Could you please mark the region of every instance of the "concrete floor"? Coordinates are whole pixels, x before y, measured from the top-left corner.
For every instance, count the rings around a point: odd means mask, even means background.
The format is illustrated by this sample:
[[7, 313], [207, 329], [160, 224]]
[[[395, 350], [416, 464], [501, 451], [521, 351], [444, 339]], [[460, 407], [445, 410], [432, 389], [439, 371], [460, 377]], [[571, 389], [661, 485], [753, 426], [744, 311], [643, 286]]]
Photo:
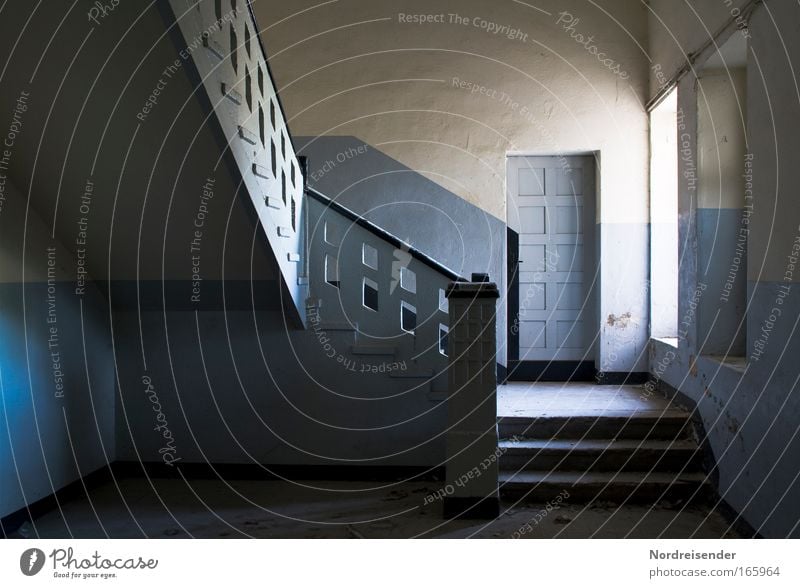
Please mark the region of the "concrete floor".
[[89, 497], [71, 501], [26, 525], [18, 531], [17, 536], [49, 538], [138, 538], [196, 537], [203, 538], [236, 537], [278, 538], [406, 538], [412, 537], [487, 538], [511, 538], [517, 533], [526, 538], [657, 538], [724, 538], [737, 536], [720, 514], [701, 507], [690, 508], [595, 505], [590, 507], [566, 505], [548, 512], [543, 505], [516, 505], [505, 503], [500, 517], [492, 521], [443, 521], [440, 501], [430, 498], [442, 485], [436, 482], [361, 483], [357, 482], [316, 482], [191, 480], [130, 478], [118, 481], [120, 491], [113, 482], [91, 491]]
[[[492, 521], [443, 521], [441, 500], [434, 498], [443, 482], [388, 482], [205, 480], [126, 478], [97, 487], [85, 497], [67, 503], [19, 529], [18, 536], [50, 538], [72, 537], [79, 538], [193, 537], [322, 538], [405, 538], [409, 537], [546, 538], [722, 538], [738, 536], [722, 516], [708, 507], [665, 505], [654, 507], [628, 505], [621, 507], [607, 504], [567, 505], [548, 511], [544, 505], [503, 503], [500, 517]], [[643, 398], [641, 387], [625, 386], [619, 387], [553, 383], [513, 383], [498, 388], [498, 416], [585, 415], [662, 411], [670, 406], [663, 398]]]

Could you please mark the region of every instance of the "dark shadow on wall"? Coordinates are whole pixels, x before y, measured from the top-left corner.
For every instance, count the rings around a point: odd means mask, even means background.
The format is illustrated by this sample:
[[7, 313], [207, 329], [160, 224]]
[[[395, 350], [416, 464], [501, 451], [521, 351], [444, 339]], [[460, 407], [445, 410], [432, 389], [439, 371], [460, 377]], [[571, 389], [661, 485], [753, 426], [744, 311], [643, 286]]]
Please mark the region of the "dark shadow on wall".
[[312, 187], [373, 222], [463, 276], [468, 277], [472, 272], [489, 273], [493, 281], [501, 282], [505, 232], [505, 223], [427, 178], [353, 136], [323, 136], [319, 137], [295, 137], [295, 145], [300, 154], [308, 157], [308, 184]]

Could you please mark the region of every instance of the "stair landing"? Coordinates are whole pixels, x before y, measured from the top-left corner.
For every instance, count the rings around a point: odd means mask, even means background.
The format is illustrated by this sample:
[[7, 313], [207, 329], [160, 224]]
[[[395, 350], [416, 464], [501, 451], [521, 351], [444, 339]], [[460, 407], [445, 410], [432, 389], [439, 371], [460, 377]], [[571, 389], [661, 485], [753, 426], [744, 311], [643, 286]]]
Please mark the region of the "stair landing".
[[498, 402], [498, 418], [507, 417], [580, 416], [619, 416], [651, 412], [660, 413], [670, 408], [670, 403], [656, 393], [644, 398], [642, 386], [627, 386], [595, 385], [591, 383], [529, 382], [510, 382], [497, 388]]

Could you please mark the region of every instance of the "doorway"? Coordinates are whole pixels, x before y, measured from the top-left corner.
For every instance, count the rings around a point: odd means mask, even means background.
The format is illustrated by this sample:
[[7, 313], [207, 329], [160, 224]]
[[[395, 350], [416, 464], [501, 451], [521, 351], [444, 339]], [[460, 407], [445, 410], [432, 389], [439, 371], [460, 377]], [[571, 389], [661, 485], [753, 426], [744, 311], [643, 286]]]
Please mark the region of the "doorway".
[[593, 343], [595, 258], [594, 253], [595, 163], [594, 156], [509, 156], [507, 160], [507, 209], [508, 343], [509, 361], [508, 380], [588, 381], [594, 378]]

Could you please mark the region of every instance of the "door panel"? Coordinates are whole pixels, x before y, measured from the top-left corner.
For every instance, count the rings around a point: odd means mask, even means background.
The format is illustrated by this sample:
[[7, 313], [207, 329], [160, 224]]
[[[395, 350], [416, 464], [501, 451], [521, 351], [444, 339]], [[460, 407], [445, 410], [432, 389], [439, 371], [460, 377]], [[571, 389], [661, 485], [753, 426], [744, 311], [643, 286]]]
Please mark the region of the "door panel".
[[592, 284], [594, 277], [593, 237], [595, 188], [594, 183], [594, 159], [589, 156], [576, 157], [509, 157], [508, 164], [509, 285], [509, 338], [510, 360], [524, 362], [591, 361], [592, 338], [589, 332], [593, 323]]

